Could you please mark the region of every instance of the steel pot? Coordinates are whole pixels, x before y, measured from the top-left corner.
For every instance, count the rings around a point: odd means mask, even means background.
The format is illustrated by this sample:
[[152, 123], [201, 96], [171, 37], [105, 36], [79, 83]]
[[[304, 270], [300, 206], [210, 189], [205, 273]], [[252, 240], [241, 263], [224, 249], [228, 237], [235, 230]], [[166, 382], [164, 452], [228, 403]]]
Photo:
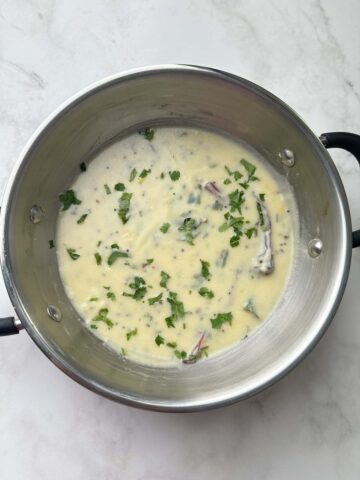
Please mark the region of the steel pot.
[[[98, 393], [117, 401], [144, 408], [169, 411], [191, 411], [226, 405], [253, 395], [276, 381], [297, 364], [315, 345], [328, 326], [340, 302], [348, 276], [352, 246], [360, 245], [360, 232], [352, 234], [348, 204], [339, 175], [325, 147], [340, 147], [352, 152], [360, 162], [360, 136], [342, 133], [324, 134], [319, 139], [289, 107], [270, 93], [250, 82], [225, 72], [200, 67], [168, 65], [134, 70], [107, 78], [82, 91], [57, 109], [37, 130], [24, 149], [11, 176], [3, 199], [1, 217], [1, 264], [4, 278], [17, 318], [0, 319], [1, 334], [16, 333], [23, 326], [40, 349], [62, 370], [79, 383]], [[54, 249], [49, 249], [48, 240], [54, 238], [58, 208], [58, 194], [71, 184], [81, 162], [124, 133], [148, 126], [176, 124], [198, 126], [222, 132], [246, 142], [257, 150], [292, 185], [300, 214], [300, 230], [294, 268], [282, 299], [270, 316], [249, 338], [223, 353], [185, 368], [151, 368], [123, 359], [107, 347], [85, 327], [66, 296], [60, 278]]]

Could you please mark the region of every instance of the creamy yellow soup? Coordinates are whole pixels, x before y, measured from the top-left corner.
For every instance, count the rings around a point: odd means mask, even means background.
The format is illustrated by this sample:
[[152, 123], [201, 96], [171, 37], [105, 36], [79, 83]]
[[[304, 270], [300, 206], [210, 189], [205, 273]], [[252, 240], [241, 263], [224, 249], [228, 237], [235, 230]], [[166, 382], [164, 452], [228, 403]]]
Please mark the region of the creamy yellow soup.
[[92, 332], [120, 354], [138, 362], [155, 365], [191, 364], [244, 339], [251, 331], [265, 320], [281, 296], [292, 264], [296, 227], [295, 203], [287, 186], [276, 177], [253, 151], [241, 144], [215, 133], [191, 128], [146, 128], [113, 144], [87, 164], [81, 163], [79, 175], [69, 189], [61, 194], [56, 246], [60, 273], [67, 293], [76, 310]]

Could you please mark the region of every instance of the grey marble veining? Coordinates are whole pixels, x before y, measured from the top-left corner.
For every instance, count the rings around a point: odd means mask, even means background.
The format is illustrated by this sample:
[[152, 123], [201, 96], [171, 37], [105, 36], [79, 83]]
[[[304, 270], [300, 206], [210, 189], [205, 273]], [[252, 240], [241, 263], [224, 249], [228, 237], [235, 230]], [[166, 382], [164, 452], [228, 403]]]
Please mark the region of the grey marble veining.
[[[336, 479], [358, 480], [360, 473], [360, 313], [360, 253], [354, 251], [349, 282], [342, 303], [332, 325], [318, 346], [300, 366], [279, 383], [257, 397], [225, 409], [195, 414], [164, 414], [145, 412], [114, 404], [87, 391], [70, 380], [50, 363], [24, 333], [0, 340], [0, 479], [5, 480], [79, 479], [180, 480], [187, 478], [223, 480], [238, 478], [269, 480]], [[272, 91], [296, 110], [316, 133], [338, 130], [360, 132], [360, 3], [356, 0], [307, 0], [299, 2], [284, 0], [181, 0], [86, 0], [73, 2], [49, 0], [1, 0], [0, 6], [0, 187], [1, 192], [14, 162], [28, 138], [45, 116], [69, 96], [90, 83], [114, 72], [140, 65], [162, 63], [182, 63], [201, 64], [225, 69], [249, 79]], [[354, 159], [342, 152], [332, 152], [348, 193], [354, 226], [360, 227], [360, 170]], [[1, 283], [0, 313], [8, 314], [12, 309]]]

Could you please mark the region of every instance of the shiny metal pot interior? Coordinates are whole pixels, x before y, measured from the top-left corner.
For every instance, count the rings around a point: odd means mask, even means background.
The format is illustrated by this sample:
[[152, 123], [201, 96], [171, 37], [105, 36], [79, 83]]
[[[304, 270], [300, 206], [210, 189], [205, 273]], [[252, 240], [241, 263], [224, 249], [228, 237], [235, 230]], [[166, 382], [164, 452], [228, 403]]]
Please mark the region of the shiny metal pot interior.
[[[137, 70], [106, 79], [85, 90], [62, 106], [39, 128], [26, 147], [11, 177], [3, 202], [2, 223], [3, 236], [1, 258], [5, 281], [18, 318], [41, 350], [62, 370], [81, 384], [109, 398], [140, 407], [172, 411], [198, 410], [228, 404], [254, 394], [278, 379], [298, 362], [318, 340], [333, 316], [343, 293], [348, 273], [351, 251], [351, 230], [347, 202], [339, 176], [324, 146], [295, 113], [278, 99], [250, 82], [223, 72], [198, 67], [178, 66], [162, 66]], [[141, 127], [173, 124], [190, 125], [213, 129], [244, 141], [257, 150], [293, 186], [300, 215], [300, 232], [294, 267], [284, 295], [269, 319], [244, 341], [224, 353], [184, 368], [152, 368], [128, 362], [110, 350], [85, 327], [66, 296], [59, 275], [54, 248], [49, 250], [48, 241], [54, 238], [58, 208], [58, 194], [71, 184], [81, 162], [118, 137]], [[324, 246], [320, 255], [309, 256], [309, 240], [320, 238]], [[50, 319], [48, 305], [55, 306], [61, 313], [61, 318]], [[284, 150], [294, 152], [295, 164], [285, 160], [292, 154]], [[41, 207], [40, 211], [32, 210], [32, 221], [29, 213], [34, 205]]]

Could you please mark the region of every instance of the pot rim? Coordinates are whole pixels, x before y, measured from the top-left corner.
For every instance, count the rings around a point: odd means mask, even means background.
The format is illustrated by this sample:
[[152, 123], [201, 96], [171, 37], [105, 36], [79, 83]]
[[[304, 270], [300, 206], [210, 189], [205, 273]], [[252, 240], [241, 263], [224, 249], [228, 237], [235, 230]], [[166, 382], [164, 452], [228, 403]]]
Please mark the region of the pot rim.
[[[280, 99], [268, 91], [254, 83], [239, 76], [217, 69], [202, 66], [177, 64], [162, 64], [126, 70], [106, 77], [89, 85], [67, 99], [48, 116], [33, 133], [18, 157], [7, 183], [3, 196], [0, 220], [0, 262], [4, 280], [11, 302], [19, 319], [32, 339], [44, 354], [59, 368], [71, 378], [88, 389], [112, 400], [136, 407], [158, 411], [179, 412], [197, 411], [226, 406], [254, 395], [278, 381], [302, 361], [318, 342], [329, 326], [335, 314], [343, 295], [349, 274], [351, 255], [351, 219], [346, 194], [339, 174], [329, 154], [317, 136], [294, 110]], [[170, 402], [136, 397], [112, 390], [84, 375], [66, 360], [64, 356], [51, 347], [30, 322], [17, 290], [11, 271], [11, 267], [6, 245], [9, 220], [9, 206], [18, 175], [29, 153], [52, 122], [84, 99], [106, 86], [143, 75], [155, 74], [164, 71], [204, 73], [215, 77], [229, 79], [247, 86], [260, 95], [271, 100], [284, 109], [292, 116], [305, 132], [326, 162], [332, 176], [341, 208], [343, 233], [346, 237], [342, 266], [342, 274], [336, 295], [326, 311], [322, 312], [323, 321], [304, 338], [299, 346], [287, 355], [278, 369], [268, 374], [259, 375], [255, 384], [240, 392], [229, 390], [226, 394], [212, 395], [211, 400], [205, 400]]]

